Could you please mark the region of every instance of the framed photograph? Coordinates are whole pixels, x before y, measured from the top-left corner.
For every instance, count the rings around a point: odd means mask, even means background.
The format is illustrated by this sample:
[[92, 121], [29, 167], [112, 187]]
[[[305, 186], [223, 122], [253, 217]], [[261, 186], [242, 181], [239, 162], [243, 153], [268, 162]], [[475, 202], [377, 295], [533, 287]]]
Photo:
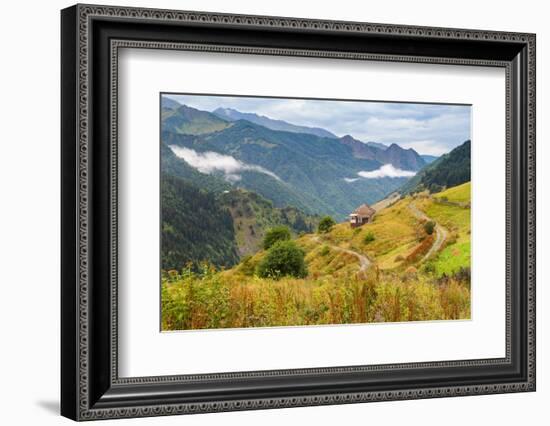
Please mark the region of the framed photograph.
[[62, 47], [62, 371], [61, 412], [73, 420], [84, 420], [535, 391], [535, 35], [502, 32], [115, 7], [76, 5], [61, 11]]

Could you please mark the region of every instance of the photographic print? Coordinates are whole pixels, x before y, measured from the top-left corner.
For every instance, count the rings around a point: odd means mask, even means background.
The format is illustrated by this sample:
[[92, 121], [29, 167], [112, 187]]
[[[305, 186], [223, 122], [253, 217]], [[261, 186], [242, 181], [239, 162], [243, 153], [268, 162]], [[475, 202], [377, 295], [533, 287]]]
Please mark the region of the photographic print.
[[161, 331], [233, 328], [334, 325], [343, 324], [471, 319], [470, 245], [471, 235], [471, 105], [373, 101], [164, 93], [160, 94]]
[[505, 31], [418, 26], [77, 4], [61, 12], [61, 347], [61, 415], [76, 421], [486, 395], [536, 391], [536, 34]]

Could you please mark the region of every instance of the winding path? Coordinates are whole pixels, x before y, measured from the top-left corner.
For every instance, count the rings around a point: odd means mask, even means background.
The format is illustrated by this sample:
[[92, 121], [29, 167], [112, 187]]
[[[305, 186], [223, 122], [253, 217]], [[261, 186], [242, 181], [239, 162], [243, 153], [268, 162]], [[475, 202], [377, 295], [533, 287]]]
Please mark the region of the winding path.
[[370, 266], [372, 262], [365, 256], [355, 251], [337, 246], [330, 244], [323, 240], [317, 235], [315, 235], [312, 237], [314, 241], [324, 243], [332, 249], [338, 251], [343, 252], [356, 257], [359, 261], [360, 267], [358, 272], [365, 272]]
[[[435, 224], [435, 234], [436, 232], [435, 240], [431, 247], [422, 259], [421, 263], [428, 259], [440, 249], [446, 240], [448, 235], [448, 231], [438, 223], [423, 212], [415, 205], [413, 200], [408, 206], [408, 207], [416, 218], [426, 221], [433, 221]], [[349, 254], [357, 258], [360, 265], [359, 272], [365, 272], [373, 263], [364, 255], [355, 251], [337, 246], [329, 243], [318, 236], [320, 235], [313, 235], [312, 238], [315, 242], [327, 244], [331, 249]]]
[[423, 212], [417, 208], [413, 200], [408, 206], [412, 213], [419, 219], [428, 221], [432, 221], [436, 224], [435, 229], [436, 235], [434, 243], [430, 249], [422, 259], [421, 262], [422, 262], [428, 259], [435, 253], [439, 250], [447, 238], [448, 231], [431, 218], [429, 217]]

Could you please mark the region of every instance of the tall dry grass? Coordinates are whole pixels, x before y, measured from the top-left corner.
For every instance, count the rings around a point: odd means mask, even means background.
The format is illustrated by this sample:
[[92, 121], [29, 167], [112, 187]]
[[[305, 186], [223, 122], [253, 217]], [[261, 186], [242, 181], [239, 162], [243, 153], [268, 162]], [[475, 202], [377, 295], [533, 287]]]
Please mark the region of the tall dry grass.
[[310, 279], [299, 279], [287, 278], [275, 280], [239, 275], [225, 275], [206, 267], [200, 274], [185, 270], [181, 273], [172, 272], [164, 274], [162, 281], [162, 330], [175, 330], [314, 325], [433, 320], [466, 319], [470, 317], [470, 293], [468, 284], [451, 278], [441, 283], [417, 275], [414, 270], [401, 275], [382, 275], [376, 271], [362, 276], [349, 273]]

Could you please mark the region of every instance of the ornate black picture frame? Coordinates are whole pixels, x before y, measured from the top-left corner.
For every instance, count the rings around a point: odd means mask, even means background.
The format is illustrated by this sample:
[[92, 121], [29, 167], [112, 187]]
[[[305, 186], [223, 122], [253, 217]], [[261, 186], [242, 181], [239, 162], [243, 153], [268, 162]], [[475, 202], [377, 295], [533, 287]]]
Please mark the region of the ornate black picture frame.
[[[62, 86], [62, 182], [61, 385], [61, 414], [75, 420], [84, 420], [256, 409], [530, 391], [535, 391], [535, 35], [517, 33], [253, 16], [85, 5], [76, 5], [61, 12]], [[324, 368], [174, 376], [123, 378], [118, 377], [117, 336], [117, 93], [117, 51], [122, 47], [306, 56], [312, 57], [501, 67], [506, 70], [507, 150], [506, 179], [507, 210], [506, 215], [506, 352], [505, 358], [421, 363], [354, 366], [328, 366]]]

